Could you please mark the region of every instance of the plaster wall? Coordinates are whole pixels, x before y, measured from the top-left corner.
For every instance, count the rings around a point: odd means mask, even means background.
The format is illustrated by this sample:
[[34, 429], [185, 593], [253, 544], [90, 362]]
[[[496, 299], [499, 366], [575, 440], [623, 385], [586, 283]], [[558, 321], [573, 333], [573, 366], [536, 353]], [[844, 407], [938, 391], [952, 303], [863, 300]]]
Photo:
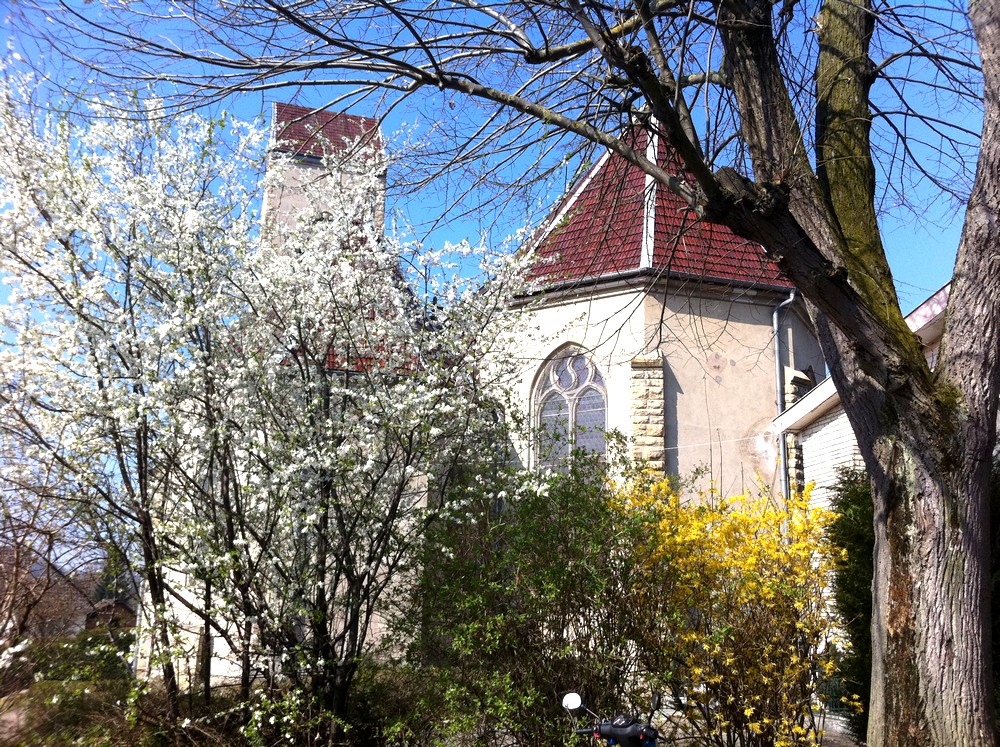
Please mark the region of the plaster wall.
[[[650, 460], [650, 465], [686, 479], [699, 472], [699, 486], [706, 487], [710, 479], [723, 492], [733, 493], [754, 485], [758, 474], [771, 486], [778, 478], [778, 449], [771, 422], [777, 412], [772, 317], [773, 308], [786, 297], [769, 293], [694, 290], [681, 286], [668, 286], [648, 293], [626, 286], [549, 299], [526, 313], [528, 330], [519, 353], [522, 369], [515, 398], [527, 412], [535, 379], [546, 359], [565, 344], [577, 344], [590, 354], [604, 376], [607, 388], [607, 425], [629, 439], [635, 454]], [[822, 356], [808, 326], [793, 309], [782, 314], [782, 367], [823, 373]], [[527, 443], [518, 443], [520, 458], [530, 465], [532, 457]]]
[[[778, 449], [770, 423], [777, 411], [772, 313], [784, 297], [750, 292], [698, 293], [680, 286], [645, 298], [646, 338], [664, 354], [664, 387], [666, 472], [687, 476], [699, 469], [724, 492], [735, 492], [755, 484], [757, 474], [772, 487], [778, 479]], [[794, 310], [781, 314], [781, 368], [822, 373], [824, 362], [813, 334]]]
[[[204, 643], [204, 621], [188, 607], [196, 609], [204, 605], [203, 593], [204, 585], [189, 575], [173, 569], [165, 569], [165, 579], [172, 587], [176, 595], [185, 601], [169, 600], [167, 613], [169, 617], [176, 674], [180, 688], [196, 688], [202, 683], [198, 673], [200, 648]], [[162, 674], [155, 662], [160, 653], [154, 649], [154, 639], [158, 640], [158, 633], [153, 629], [154, 621], [147, 616], [152, 604], [147, 594], [143, 599], [139, 614], [138, 627], [145, 633], [139, 636], [134, 665], [137, 678], [141, 680], [158, 679]], [[213, 632], [210, 639], [211, 651], [210, 673], [212, 685], [237, 686], [240, 680], [240, 665], [238, 655], [234, 653], [224, 639]], [[234, 638], [239, 639], [237, 626], [225, 620], [222, 615], [216, 615], [216, 622], [227, 627]]]
[[[631, 360], [645, 349], [644, 331], [641, 296], [631, 292], [611, 291], [596, 291], [564, 299], [549, 298], [524, 310], [523, 331], [513, 355], [520, 369], [512, 395], [513, 406], [523, 413], [529, 412], [533, 387], [542, 367], [552, 354], [571, 343], [583, 349], [600, 371], [605, 383], [607, 394], [607, 429], [618, 431], [627, 437], [632, 435], [630, 392], [632, 379]], [[534, 459], [528, 439], [522, 434], [514, 443], [522, 464], [532, 465]]]
[[[374, 208], [373, 225], [380, 228], [385, 223], [385, 174], [380, 160], [376, 161], [369, 151], [351, 151], [344, 153], [341, 158], [330, 158], [323, 162], [318, 159], [279, 157], [269, 163], [267, 183], [263, 194], [262, 225], [272, 230], [276, 228], [294, 228], [300, 215], [304, 214], [310, 206], [304, 190], [319, 188], [333, 190], [339, 186], [346, 189], [365, 171], [374, 168], [380, 172], [377, 189], [370, 202]], [[350, 160], [352, 158], [367, 158], [371, 166]]]

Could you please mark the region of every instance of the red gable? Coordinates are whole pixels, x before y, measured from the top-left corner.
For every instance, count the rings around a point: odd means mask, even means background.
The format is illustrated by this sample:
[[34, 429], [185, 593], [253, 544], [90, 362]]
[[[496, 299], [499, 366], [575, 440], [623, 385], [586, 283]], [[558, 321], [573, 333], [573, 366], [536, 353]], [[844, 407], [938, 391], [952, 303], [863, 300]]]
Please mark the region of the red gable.
[[[592, 169], [560, 206], [536, 245], [536, 251], [543, 260], [534, 276], [551, 284], [559, 284], [613, 278], [645, 269], [662, 277], [695, 278], [730, 284], [787, 288], [792, 286], [773, 262], [767, 259], [761, 246], [738, 237], [725, 227], [701, 222], [679, 197], [662, 185], [648, 182], [645, 173], [617, 154], [607, 153]], [[668, 162], [661, 147], [660, 163]]]
[[272, 119], [271, 141], [273, 149], [301, 156], [320, 157], [324, 154], [342, 152], [355, 143], [370, 144], [381, 150], [381, 140], [378, 120], [369, 117], [326, 111], [284, 103], [275, 103]]

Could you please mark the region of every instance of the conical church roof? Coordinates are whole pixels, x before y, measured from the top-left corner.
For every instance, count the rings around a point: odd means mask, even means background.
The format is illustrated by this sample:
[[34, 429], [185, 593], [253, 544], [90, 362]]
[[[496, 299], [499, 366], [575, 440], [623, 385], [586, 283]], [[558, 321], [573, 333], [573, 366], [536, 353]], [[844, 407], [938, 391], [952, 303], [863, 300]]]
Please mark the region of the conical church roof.
[[[607, 152], [564, 199], [536, 240], [535, 249], [541, 260], [534, 275], [547, 285], [562, 287], [641, 275], [698, 280], [730, 285], [786, 289], [792, 286], [774, 263], [767, 259], [761, 246], [737, 236], [727, 228], [700, 221], [681, 199], [616, 153]], [[659, 144], [660, 163], [667, 163], [664, 145]]]

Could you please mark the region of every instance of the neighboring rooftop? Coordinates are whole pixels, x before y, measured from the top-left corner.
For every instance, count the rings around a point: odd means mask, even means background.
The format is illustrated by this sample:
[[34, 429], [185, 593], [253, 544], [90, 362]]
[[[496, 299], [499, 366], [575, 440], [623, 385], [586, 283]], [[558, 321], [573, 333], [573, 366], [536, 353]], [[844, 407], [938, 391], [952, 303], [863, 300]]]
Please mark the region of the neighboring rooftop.
[[[698, 279], [732, 285], [790, 289], [791, 284], [765, 255], [762, 246], [736, 236], [727, 228], [699, 221], [680, 198], [616, 154], [608, 153], [599, 160], [563, 201], [543, 231], [535, 247], [538, 254], [547, 261], [538, 268], [536, 276], [558, 286], [619, 277], [643, 270], [665, 277]], [[661, 143], [658, 148], [661, 165], [670, 161]], [[645, 133], [641, 133], [637, 151], [645, 150]]]
[[379, 122], [374, 118], [337, 112], [333, 112], [283, 103], [275, 103], [271, 120], [271, 149], [299, 156], [318, 158], [322, 156], [345, 151], [356, 144], [381, 146]]

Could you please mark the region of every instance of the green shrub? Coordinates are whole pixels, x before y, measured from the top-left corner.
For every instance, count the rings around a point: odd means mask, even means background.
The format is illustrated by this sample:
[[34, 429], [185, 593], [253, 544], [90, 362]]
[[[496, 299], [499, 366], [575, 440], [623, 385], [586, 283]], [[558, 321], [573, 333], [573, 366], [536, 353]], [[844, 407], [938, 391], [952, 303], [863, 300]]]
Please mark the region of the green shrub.
[[10, 702], [23, 714], [23, 731], [16, 736], [18, 745], [61, 745], [65, 744], [122, 745], [140, 743], [124, 715], [133, 681], [126, 657], [133, 637], [130, 633], [116, 632], [113, 638], [107, 630], [92, 630], [70, 637], [44, 638], [31, 641], [22, 654], [18, 666], [27, 689]]
[[836, 517], [830, 529], [831, 540], [846, 552], [846, 558], [838, 567], [834, 576], [834, 594], [835, 604], [851, 648], [842, 654], [839, 664], [845, 690], [858, 696], [863, 710], [848, 710], [851, 731], [862, 741], [866, 738], [870, 697], [872, 596], [874, 538], [872, 493], [868, 476], [862, 469], [842, 470], [835, 487], [832, 502]]
[[562, 746], [573, 738], [559, 700], [573, 689], [598, 713], [641, 712], [648, 708], [651, 685], [667, 691], [679, 734], [714, 744], [814, 743], [816, 735], [812, 709], [819, 685], [833, 673], [825, 592], [836, 553], [823, 534], [829, 512], [810, 512], [806, 498], [786, 507], [763, 495], [724, 500], [714, 495], [681, 501], [671, 481], [578, 454], [559, 471], [548, 475], [501, 470], [470, 486], [451, 518], [430, 535], [421, 583], [396, 622], [399, 640], [413, 641], [407, 666], [360, 671], [353, 731], [358, 743]]
[[[637, 524], [611, 508], [609, 489], [612, 466], [592, 456], [577, 453], [563, 470], [547, 475], [502, 469], [472, 482], [452, 505], [460, 507], [431, 536], [423, 566], [422, 584], [397, 623], [401, 631], [397, 639], [413, 640], [409, 661], [432, 675], [414, 687], [416, 707], [409, 721], [397, 716], [402, 731], [424, 731], [423, 721], [433, 720], [439, 740], [460, 739], [471, 744], [563, 744], [567, 736], [565, 714], [559, 705], [562, 692], [580, 690], [594, 707], [610, 712], [627, 706], [626, 675], [636, 661], [627, 630], [631, 616], [619, 606], [638, 561], [627, 551], [637, 537]], [[429, 735], [406, 734], [422, 745]]]
[[134, 637], [131, 633], [116, 632], [113, 637], [107, 630], [82, 631], [76, 637], [39, 639], [31, 644], [28, 654], [34, 669], [35, 679], [92, 681], [103, 680], [130, 679], [131, 673], [127, 659], [128, 652]]
[[417, 667], [405, 663], [388, 664], [366, 661], [360, 665], [353, 683], [348, 718], [347, 740], [353, 745], [383, 744], [388, 745], [404, 744], [410, 747], [428, 747], [437, 744], [442, 731], [442, 721], [449, 716], [445, 701], [449, 683], [447, 670], [432, 666]]
[[0, 699], [18, 692], [29, 686], [34, 678], [34, 671], [30, 656], [31, 641], [23, 641], [0, 651]]

